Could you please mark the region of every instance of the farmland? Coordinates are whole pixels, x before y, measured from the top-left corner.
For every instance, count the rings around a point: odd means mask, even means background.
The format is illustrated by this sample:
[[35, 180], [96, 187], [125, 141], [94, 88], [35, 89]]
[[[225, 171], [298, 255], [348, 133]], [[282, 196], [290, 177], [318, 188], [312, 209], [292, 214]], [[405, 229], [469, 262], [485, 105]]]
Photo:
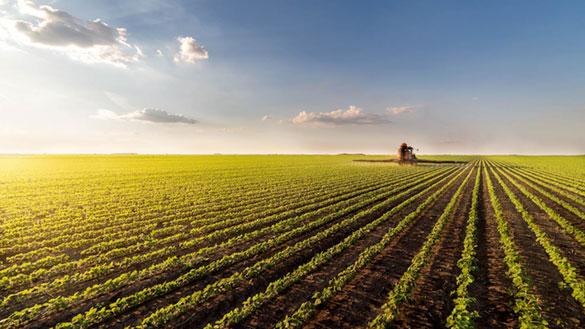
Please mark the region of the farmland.
[[523, 157], [517, 156], [439, 157], [470, 161], [466, 164], [403, 166], [381, 163], [355, 163], [356, 155], [318, 156], [133, 156], [62, 156], [0, 156], [0, 328], [252, 328], [304, 328], [413, 327], [487, 328], [504, 327], [539, 328], [577, 328], [585, 319], [585, 157]]

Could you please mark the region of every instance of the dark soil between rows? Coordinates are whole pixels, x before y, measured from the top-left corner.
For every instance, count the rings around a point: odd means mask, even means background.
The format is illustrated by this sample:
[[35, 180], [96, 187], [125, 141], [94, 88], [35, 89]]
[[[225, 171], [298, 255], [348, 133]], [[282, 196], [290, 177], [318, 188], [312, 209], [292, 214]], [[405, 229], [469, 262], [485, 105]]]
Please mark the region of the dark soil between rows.
[[[585, 314], [583, 308], [571, 295], [571, 291], [567, 289], [561, 289], [558, 284], [564, 280], [555, 266], [550, 261], [544, 249], [536, 240], [535, 236], [509, 199], [491, 172], [490, 172], [498, 198], [502, 204], [504, 215], [507, 220], [516, 245], [521, 257], [521, 262], [533, 284], [534, 292], [540, 300], [540, 305], [544, 316], [551, 328], [578, 328], [580, 324], [585, 323]], [[500, 175], [506, 184], [518, 196], [509, 182], [506, 182], [504, 177]]]
[[446, 324], [446, 320], [454, 306], [452, 293], [457, 287], [456, 277], [460, 273], [456, 263], [460, 258], [466, 233], [466, 229], [477, 171], [478, 169], [472, 171], [471, 177], [458, 200], [455, 210], [445, 228], [440, 241], [433, 247], [433, 254], [427, 267], [421, 271], [421, 277], [418, 281], [415, 289], [411, 295], [412, 300], [402, 305], [395, 323], [395, 327], [414, 328], [443, 328]]
[[[231, 266], [221, 272], [197, 281], [193, 284], [141, 305], [109, 322], [104, 323], [101, 327], [106, 328], [124, 327], [130, 325], [137, 324], [145, 317], [160, 308], [176, 302], [181, 298], [189, 295], [198, 290], [203, 289], [206, 285], [230, 276], [257, 262], [270, 257], [278, 252], [327, 228], [381, 202], [377, 202], [350, 214], [335, 220], [315, 230], [303, 234], [268, 252], [256, 256], [252, 258]], [[208, 322], [199, 318], [202, 316], [206, 318], [222, 315], [230, 310], [233, 305], [244, 300], [249, 295], [264, 290], [268, 283], [310, 259], [314, 254], [326, 249], [338, 242], [358, 227], [372, 220], [376, 215], [370, 215], [360, 221], [356, 224], [329, 238], [319, 242], [314, 248], [301, 252], [288, 262], [280, 264], [257, 279], [252, 280], [251, 285], [231, 291], [229, 296], [221, 295], [224, 300], [218, 301], [213, 298], [207, 303], [199, 308], [197, 313], [190, 318], [193, 323]], [[417, 188], [392, 204], [397, 203], [416, 193], [421, 188]], [[394, 205], [389, 205], [384, 211], [390, 208]], [[159, 280], [163, 282], [167, 280]]]
[[409, 266], [412, 259], [417, 253], [453, 195], [465, 177], [465, 172], [440, 196], [418, 221], [414, 222], [363, 269], [345, 286], [343, 290], [318, 308], [315, 315], [307, 322], [305, 328], [352, 328], [365, 327], [379, 312], [380, 308], [387, 300], [387, 295]]
[[482, 183], [478, 216], [478, 224], [477, 265], [477, 270], [473, 273], [474, 281], [469, 287], [469, 293], [475, 301], [472, 306], [472, 311], [476, 311], [479, 316], [476, 320], [475, 327], [479, 329], [504, 328], [516, 328], [518, 325], [517, 316], [512, 309], [513, 301], [511, 294], [513, 283], [506, 273], [508, 269], [504, 261], [505, 254], [501, 248], [500, 237], [497, 228], [497, 224], [494, 211], [491, 205], [490, 198], [487, 188], [486, 177], [482, 171]]
[[[509, 183], [510, 188], [530, 214], [541, 229], [545, 232], [547, 236], [559, 250], [562, 256], [566, 257], [572, 265], [576, 267], [577, 271], [581, 278], [585, 278], [585, 248], [577, 241], [573, 235], [567, 232], [558, 224], [542, 209], [513, 185]], [[531, 193], [535, 195], [545, 202], [547, 206], [551, 208], [575, 227], [578, 228], [585, 225], [585, 221], [550, 199], [516, 179], [516, 177], [512, 177], [517, 182], [525, 188]], [[555, 196], [561, 198], [560, 194]], [[554, 194], [554, 190], [549, 192]], [[505, 179], [507, 183], [510, 181]]]
[[[187, 271], [183, 269], [172, 273], [167, 273], [159, 277], [150, 278], [118, 290], [108, 294], [98, 296], [90, 300], [86, 301], [86, 303], [77, 308], [66, 311], [61, 313], [56, 316], [51, 316], [38, 322], [32, 323], [28, 326], [33, 327], [37, 326], [40, 328], [55, 324], [62, 321], [66, 321], [79, 312], [83, 312], [100, 302], [106, 305], [115, 301], [117, 298], [129, 295], [152, 285], [175, 279]], [[246, 244], [236, 246], [227, 250], [223, 250], [219, 254], [215, 255], [217, 259], [225, 254], [245, 249], [251, 245], [259, 241], [251, 241]], [[71, 290], [71, 294], [75, 291]], [[237, 264], [231, 266], [237, 266]]]
[[[271, 327], [296, 310], [301, 304], [310, 299], [316, 291], [320, 291], [328, 285], [330, 280], [334, 278], [339, 273], [356, 261], [360, 253], [370, 246], [379, 242], [383, 236], [403, 218], [417, 208], [421, 202], [431, 195], [435, 191], [429, 191], [421, 196], [414, 202], [398, 212], [384, 223], [361, 239], [354, 245], [319, 270], [293, 285], [286, 292], [257, 311], [250, 317], [234, 327], [239, 328], [256, 328]], [[422, 212], [414, 221], [418, 220], [426, 214]], [[432, 204], [426, 208], [429, 209], [434, 205]]]

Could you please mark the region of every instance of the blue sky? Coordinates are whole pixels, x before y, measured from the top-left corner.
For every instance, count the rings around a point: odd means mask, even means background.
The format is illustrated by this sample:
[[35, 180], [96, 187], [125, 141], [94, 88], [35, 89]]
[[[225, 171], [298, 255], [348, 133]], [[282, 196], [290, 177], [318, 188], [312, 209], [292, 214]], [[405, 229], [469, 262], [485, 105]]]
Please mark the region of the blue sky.
[[506, 1], [190, 1], [0, 1], [0, 124], [0, 153], [94, 153], [125, 152], [160, 153], [337, 153], [341, 152], [392, 153], [403, 140], [419, 148], [421, 153], [446, 153], [585, 154], [585, 20], [582, 15], [585, 6], [582, 2]]

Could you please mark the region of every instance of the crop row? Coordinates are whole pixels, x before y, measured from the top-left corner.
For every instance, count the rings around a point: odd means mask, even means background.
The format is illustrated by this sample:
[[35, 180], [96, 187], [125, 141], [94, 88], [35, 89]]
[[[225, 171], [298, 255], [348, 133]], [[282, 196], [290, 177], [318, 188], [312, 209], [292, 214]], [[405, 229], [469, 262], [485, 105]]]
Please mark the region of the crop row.
[[479, 197], [482, 171], [480, 166], [477, 171], [475, 182], [472, 194], [472, 201], [467, 220], [466, 233], [464, 241], [462, 254], [456, 265], [461, 269], [457, 279], [457, 288], [453, 293], [456, 297], [454, 300], [454, 307], [446, 322], [447, 328], [464, 329], [473, 328], [475, 319], [480, 315], [476, 311], [471, 311], [471, 306], [474, 301], [469, 292], [468, 288], [474, 281], [473, 273], [477, 268], [476, 264], [478, 260], [476, 259], [477, 249], [477, 229], [479, 205]]
[[[116, 234], [116, 228], [112, 228], [106, 231], [102, 231], [102, 235], [99, 239], [104, 242], [96, 244], [95, 239], [74, 239], [68, 243], [64, 243], [55, 247], [37, 249], [29, 253], [12, 256], [7, 259], [8, 263], [41, 257], [46, 255], [58, 253], [65, 250], [73, 248], [79, 248], [82, 246], [90, 246], [89, 250], [82, 251], [81, 254], [90, 254], [98, 252], [103, 252], [109, 249], [122, 247], [124, 243], [129, 246], [132, 242], [136, 243], [139, 237], [118, 239], [114, 238]], [[277, 208], [276, 212], [273, 208], [266, 213], [257, 211], [250, 215], [246, 216], [236, 216], [230, 220], [226, 220], [218, 221], [218, 218], [191, 221], [189, 225], [198, 227], [196, 230], [202, 233], [208, 232], [222, 225], [226, 227], [230, 225], [257, 217], [268, 216], [281, 211], [292, 208], [288, 213], [294, 212], [294, 208], [305, 206], [298, 211], [303, 211], [308, 208], [314, 208], [324, 202], [333, 197], [343, 195], [346, 191], [347, 186], [343, 185], [338, 188], [334, 189], [331, 194], [314, 193], [316, 195], [307, 195], [299, 201], [293, 202], [289, 205]], [[153, 225], [159, 223], [163, 220], [167, 226], [175, 224], [175, 220], [169, 220], [166, 218], [159, 218], [154, 222], [148, 219], [134, 223], [127, 223], [117, 229], [125, 229], [121, 232], [132, 232], [131, 227], [136, 227], [143, 230], [145, 225]], [[367, 185], [358, 184], [357, 188], [363, 187], [367, 187]], [[175, 226], [184, 224], [181, 219]], [[377, 184], [370, 188], [387, 184]], [[320, 204], [316, 201], [322, 201]]]
[[[243, 304], [241, 308], [237, 308], [224, 315], [222, 319], [213, 324], [208, 324], [206, 329], [215, 329], [226, 328], [239, 322], [257, 309], [277, 296], [286, 289], [333, 258], [333, 257], [352, 245], [381, 224], [389, 219], [406, 205], [406, 201], [374, 221], [352, 233], [341, 242], [325, 251], [317, 254], [308, 262], [298, 267], [295, 271], [287, 273], [285, 276], [269, 284], [266, 290], [254, 296], [248, 298]], [[437, 192], [440, 193], [434, 193], [429, 199], [436, 197], [455, 180], [452, 180]], [[143, 328], [152, 326], [150, 322], [143, 322]], [[419, 207], [420, 211], [431, 203], [428, 201], [423, 203], [424, 207]], [[160, 325], [157, 322], [155, 326]]]
[[[580, 191], [579, 190], [558, 181], [545, 176], [540, 176], [536, 174], [532, 171], [522, 170], [516, 170], [515, 172], [520, 174], [528, 178], [533, 182], [535, 182], [563, 196], [568, 198], [577, 203], [585, 207], [585, 193]], [[565, 192], [569, 191], [573, 193]]]
[[[48, 290], [53, 291], [55, 287], [62, 288], [75, 282], [86, 281], [110, 273], [119, 271], [130, 266], [176, 252], [175, 243], [170, 243], [180, 240], [187, 240], [179, 245], [178, 251], [187, 250], [201, 245], [205, 242], [217, 240], [224, 240], [237, 234], [249, 231], [262, 225], [279, 223], [285, 227], [308, 218], [326, 214], [338, 210], [352, 210], [353, 197], [364, 198], [374, 198], [375, 202], [399, 190], [409, 187], [425, 179], [432, 177], [436, 174], [432, 173], [428, 176], [424, 176], [389, 192], [384, 192], [402, 179], [388, 182], [391, 186], [378, 190], [369, 191], [372, 189], [361, 190], [317, 204], [311, 205], [306, 211], [290, 214], [289, 220], [283, 221], [286, 217], [281, 215], [268, 217], [234, 226], [210, 234], [197, 237], [193, 232], [187, 232], [163, 239], [152, 240], [147, 243], [138, 244], [136, 248], [125, 248], [108, 252], [99, 256], [86, 258], [76, 262], [59, 264], [48, 271], [39, 272], [47, 277], [51, 274], [78, 268], [93, 261], [99, 260], [99, 264], [84, 272], [69, 277], [65, 283], [62, 279], [58, 279], [53, 282], [6, 297], [0, 305], [7, 305], [15, 301], [15, 298], [24, 299]], [[140, 249], [142, 250], [151, 249], [163, 245], [170, 245], [162, 250], [156, 250], [145, 255], [128, 257], [118, 262], [111, 262], [112, 256], [132, 254]], [[230, 244], [240, 243], [257, 238], [273, 229], [269, 227], [252, 232], [244, 237], [236, 237]], [[216, 244], [214, 247], [203, 249], [198, 255], [189, 254], [181, 259], [202, 259], [205, 255], [218, 247]], [[28, 276], [18, 276], [5, 283], [8, 287], [11, 283], [24, 282]], [[182, 263], [193, 263], [186, 261]]]
[[502, 206], [496, 194], [494, 186], [486, 168], [484, 166], [484, 173], [490, 198], [491, 205], [495, 213], [497, 224], [497, 229], [500, 236], [500, 245], [505, 254], [504, 261], [508, 268], [507, 274], [511, 279], [515, 289], [514, 294], [514, 303], [515, 301], [514, 311], [519, 314], [519, 320], [521, 328], [546, 328], [548, 324], [546, 320], [542, 317], [538, 297], [532, 293], [532, 283], [526, 274], [525, 268], [521, 263], [521, 259], [514, 242], [504, 215]]
[[[568, 233], [574, 237], [582, 246], [585, 246], [585, 234], [580, 230], [574, 226], [566, 219], [560, 215], [553, 209], [547, 205], [545, 201], [535, 195], [531, 193], [523, 186], [517, 182], [511, 177], [503, 171], [498, 171], [505, 177], [522, 193], [541, 209], [546, 212], [549, 216], [553, 220]], [[524, 183], [529, 186], [542, 193], [543, 195], [548, 196], [546, 192], [542, 191], [529, 182], [517, 176], [514, 176]], [[558, 200], [560, 204], [565, 202], [561, 200]], [[581, 218], [585, 221], [585, 216]], [[554, 197], [555, 196], [550, 196], [549, 198]]]
[[[193, 269], [175, 280], [147, 288], [131, 296], [120, 298], [108, 308], [105, 307], [98, 311], [90, 309], [88, 317], [92, 319], [96, 317], [103, 318], [105, 314], [112, 316], [132, 306], [151, 298], [168, 292], [210, 273], [270, 249], [287, 241], [303, 232], [307, 232], [323, 224], [325, 220], [331, 220], [336, 217], [335, 214], [284, 233], [274, 238], [256, 245], [244, 251], [228, 255], [207, 265]], [[31, 320], [44, 313], [54, 310], [73, 307], [75, 304], [105, 291], [111, 291], [123, 285], [135, 282], [142, 277], [147, 277], [151, 275], [150, 270], [146, 269], [139, 272], [126, 273], [103, 284], [96, 285], [83, 292], [72, 296], [55, 298], [43, 304], [39, 304], [24, 310], [11, 314], [8, 319], [8, 323], [20, 323], [25, 320]], [[370, 209], [380, 209], [411, 190], [408, 190]], [[332, 229], [338, 230], [352, 222], [345, 219], [343, 227], [340, 222], [327, 230], [331, 235]], [[81, 315], [73, 319], [74, 323], [85, 318]], [[354, 221], [362, 217], [355, 215]], [[169, 263], [170, 267], [177, 265]], [[356, 211], [360, 207], [356, 205]], [[366, 216], [363, 212], [360, 216]]]
[[472, 171], [470, 171], [450, 200], [432, 229], [421, 249], [413, 258], [408, 268], [403, 274], [392, 290], [389, 292], [387, 302], [381, 307], [381, 312], [375, 319], [370, 322], [370, 327], [377, 328], [388, 328], [398, 314], [400, 305], [408, 300], [408, 296], [416, 285], [417, 280], [421, 275], [421, 270], [429, 263], [433, 248], [439, 241], [446, 225], [453, 213], [460, 197], [471, 176]]
[[572, 290], [573, 297], [585, 307], [585, 281], [579, 278], [576, 272], [576, 268], [564, 257], [561, 254], [557, 247], [553, 245], [546, 235], [534, 221], [533, 217], [526, 209], [497, 173], [492, 171], [504, 190], [506, 194], [515, 207], [536, 237], [536, 241], [542, 246], [549, 257], [549, 260], [555, 265], [562, 276], [565, 282]]
[[[157, 191], [130, 190], [129, 193], [140, 193], [143, 197], [127, 195], [118, 190], [118, 182], [111, 182], [117, 184], [110, 188], [108, 193], [104, 195], [86, 195], [76, 200], [69, 196], [65, 202], [69, 204], [68, 208], [61, 207], [55, 208], [58, 212], [45, 214], [46, 218], [42, 219], [46, 223], [41, 227], [37, 225], [30, 225], [33, 215], [29, 209], [36, 209], [30, 200], [23, 200], [26, 204], [23, 228], [7, 226], [20, 217], [12, 213], [2, 225], [6, 228], [6, 237], [13, 235], [17, 237], [23, 236], [24, 229], [29, 232], [28, 236], [41, 237], [45, 238], [51, 236], [46, 234], [63, 231], [67, 234], [72, 234], [71, 229], [81, 233], [87, 230], [82, 223], [84, 219], [80, 216], [72, 217], [68, 215], [60, 220], [54, 216], [62, 213], [71, 207], [74, 213], [79, 213], [79, 209], [74, 205], [83, 204], [84, 210], [88, 205], [88, 200], [93, 203], [97, 199], [106, 197], [98, 215], [93, 211], [89, 214], [82, 213], [86, 220], [92, 219], [90, 223], [101, 222], [100, 216], [108, 218], [106, 227], [114, 225], [111, 215], [114, 210], [116, 214], [114, 219], [127, 220], [134, 215], [147, 216], [143, 212], [149, 209], [166, 212], [170, 210], [174, 213], [182, 209], [168, 197], [173, 197], [185, 206], [192, 207], [200, 204], [204, 209], [198, 209], [196, 213], [207, 214], [215, 208], [220, 211], [226, 211], [224, 200], [231, 203], [235, 198], [247, 206], [258, 195], [258, 191], [267, 190], [262, 196], [269, 196], [273, 194], [262, 185], [272, 186], [280, 180], [292, 185], [291, 189], [283, 191], [287, 193], [297, 185], [285, 181], [290, 179], [290, 175], [286, 175], [281, 179], [269, 176], [271, 180], [261, 180], [261, 185], [254, 188], [249, 187], [245, 180], [238, 178], [242, 185], [227, 188], [223, 186], [222, 190], [223, 196], [209, 195], [198, 195], [206, 191], [197, 192], [181, 188], [185, 186], [193, 190], [194, 186], [187, 185], [190, 180], [179, 181], [175, 184], [150, 184], [159, 188]], [[319, 177], [315, 178], [306, 178], [301, 182], [305, 187], [314, 186], [327, 186], [319, 183]], [[58, 201], [51, 193], [47, 193], [43, 202], [47, 204], [54, 204]], [[73, 228], [68, 226], [69, 220], [75, 220], [80, 224]], [[5, 204], [5, 213], [9, 214], [9, 204]], [[60, 228], [61, 230], [52, 230], [51, 227]], [[250, 190], [249, 195], [243, 189]], [[144, 198], [148, 198], [148, 203], [144, 202]], [[236, 191], [236, 198], [231, 196]], [[335, 181], [349, 183], [338, 179]], [[157, 213], [158, 217], [165, 213]], [[118, 208], [111, 208], [116, 204]]]
[[[328, 286], [321, 291], [314, 294], [310, 301], [305, 302], [292, 314], [285, 317], [285, 319], [277, 324], [275, 328], [299, 328], [313, 315], [316, 308], [327, 301], [336, 294], [344, 289], [344, 286], [364, 268], [392, 242], [397, 237], [418, 218], [423, 211], [437, 199], [464, 171], [460, 171], [458, 175], [450, 180], [447, 184], [436, 190], [412, 212], [407, 215], [394, 227], [388, 230], [379, 242], [369, 247], [360, 253], [357, 260], [338, 274], [337, 276], [329, 281]], [[430, 188], [426, 191], [432, 191]]]
[[[210, 284], [203, 289], [183, 298], [178, 302], [161, 309], [145, 319], [146, 323], [153, 321], [153, 323], [165, 322], [194, 307], [214, 296], [232, 290], [237, 286], [255, 277], [301, 251], [310, 248], [320, 241], [382, 210], [410, 193], [419, 187], [413, 187], [401, 193], [395, 194], [373, 207], [363, 211], [307, 238], [285, 249], [266, 259], [259, 261], [239, 272], [234, 273], [233, 275]], [[239, 261], [269, 250], [289, 240], [303, 231], [309, 232], [320, 225], [308, 225], [282, 234], [274, 238], [251, 247], [244, 251], [235, 253], [202, 267], [193, 270], [175, 280], [147, 288], [133, 295], [119, 299], [108, 307], [91, 310], [74, 318], [71, 324], [75, 325], [79, 323], [98, 323], [106, 319], [121, 313], [129, 308], [176, 289], [220, 269]], [[439, 184], [449, 177], [445, 177], [433, 185]], [[62, 324], [67, 328], [70, 324]]]
[[[86, 219], [91, 224], [83, 225], [84, 221], [77, 219], [76, 221], [83, 230], [78, 233], [73, 234], [68, 229], [55, 235], [51, 227], [44, 227], [44, 232], [36, 234], [35, 240], [40, 239], [37, 243], [28, 243], [20, 237], [4, 241], [3, 244], [12, 246], [9, 248], [4, 248], [0, 249], [0, 253], [7, 254], [18, 252], [25, 250], [34, 250], [38, 253], [40, 248], [49, 245], [55, 244], [61, 242], [74, 241], [85, 240], [85, 245], [92, 245], [100, 240], [105, 241], [111, 240], [109, 235], [133, 229], [139, 228], [144, 225], [150, 223], [155, 219], [154, 223], [165, 223], [165, 225], [180, 224], [188, 224], [194, 226], [199, 225], [201, 220], [194, 221], [191, 219], [185, 223], [182, 219], [191, 217], [192, 213], [184, 213], [175, 207], [172, 207], [166, 211], [168, 215], [163, 214], [159, 211], [151, 215], [141, 214], [138, 218], [131, 220], [118, 214], [117, 220], [109, 220], [106, 228], [102, 227], [102, 223], [93, 217]], [[298, 200], [301, 195], [307, 197], [301, 202], [292, 202], [294, 207], [297, 203], [309, 204], [305, 201], [322, 195], [324, 191], [318, 190], [308, 194], [305, 188], [296, 191], [289, 196], [290, 200]], [[208, 223], [219, 216], [228, 217], [231, 213], [225, 212], [214, 214], [210, 212], [205, 212], [206, 217], [204, 221]], [[340, 184], [334, 189], [342, 191], [352, 184], [346, 182]], [[266, 198], [261, 197], [260, 201], [262, 205], [259, 207], [264, 208], [271, 205]], [[281, 197], [274, 200], [282, 204], [283, 198]], [[20, 240], [25, 244], [15, 244], [15, 240]], [[262, 213], [258, 209], [254, 209], [253, 213]], [[278, 210], [290, 207], [289, 205], [283, 206]], [[57, 248], [44, 248], [49, 250]], [[23, 256], [17, 255], [21, 257], [15, 259], [23, 258]]]

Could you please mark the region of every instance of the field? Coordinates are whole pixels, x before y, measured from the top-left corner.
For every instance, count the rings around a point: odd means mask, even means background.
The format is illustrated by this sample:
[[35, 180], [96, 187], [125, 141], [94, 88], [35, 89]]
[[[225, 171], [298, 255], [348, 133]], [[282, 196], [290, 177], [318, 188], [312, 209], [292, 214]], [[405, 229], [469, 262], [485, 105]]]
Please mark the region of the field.
[[585, 157], [436, 157], [469, 161], [468, 165], [435, 165], [406, 167], [383, 163], [354, 163], [358, 155], [318, 156], [95, 156], [1, 156], [0, 166], [0, 328], [254, 328], [349, 328], [372, 327], [423, 328], [441, 327], [464, 328], [578, 328], [585, 320]]

